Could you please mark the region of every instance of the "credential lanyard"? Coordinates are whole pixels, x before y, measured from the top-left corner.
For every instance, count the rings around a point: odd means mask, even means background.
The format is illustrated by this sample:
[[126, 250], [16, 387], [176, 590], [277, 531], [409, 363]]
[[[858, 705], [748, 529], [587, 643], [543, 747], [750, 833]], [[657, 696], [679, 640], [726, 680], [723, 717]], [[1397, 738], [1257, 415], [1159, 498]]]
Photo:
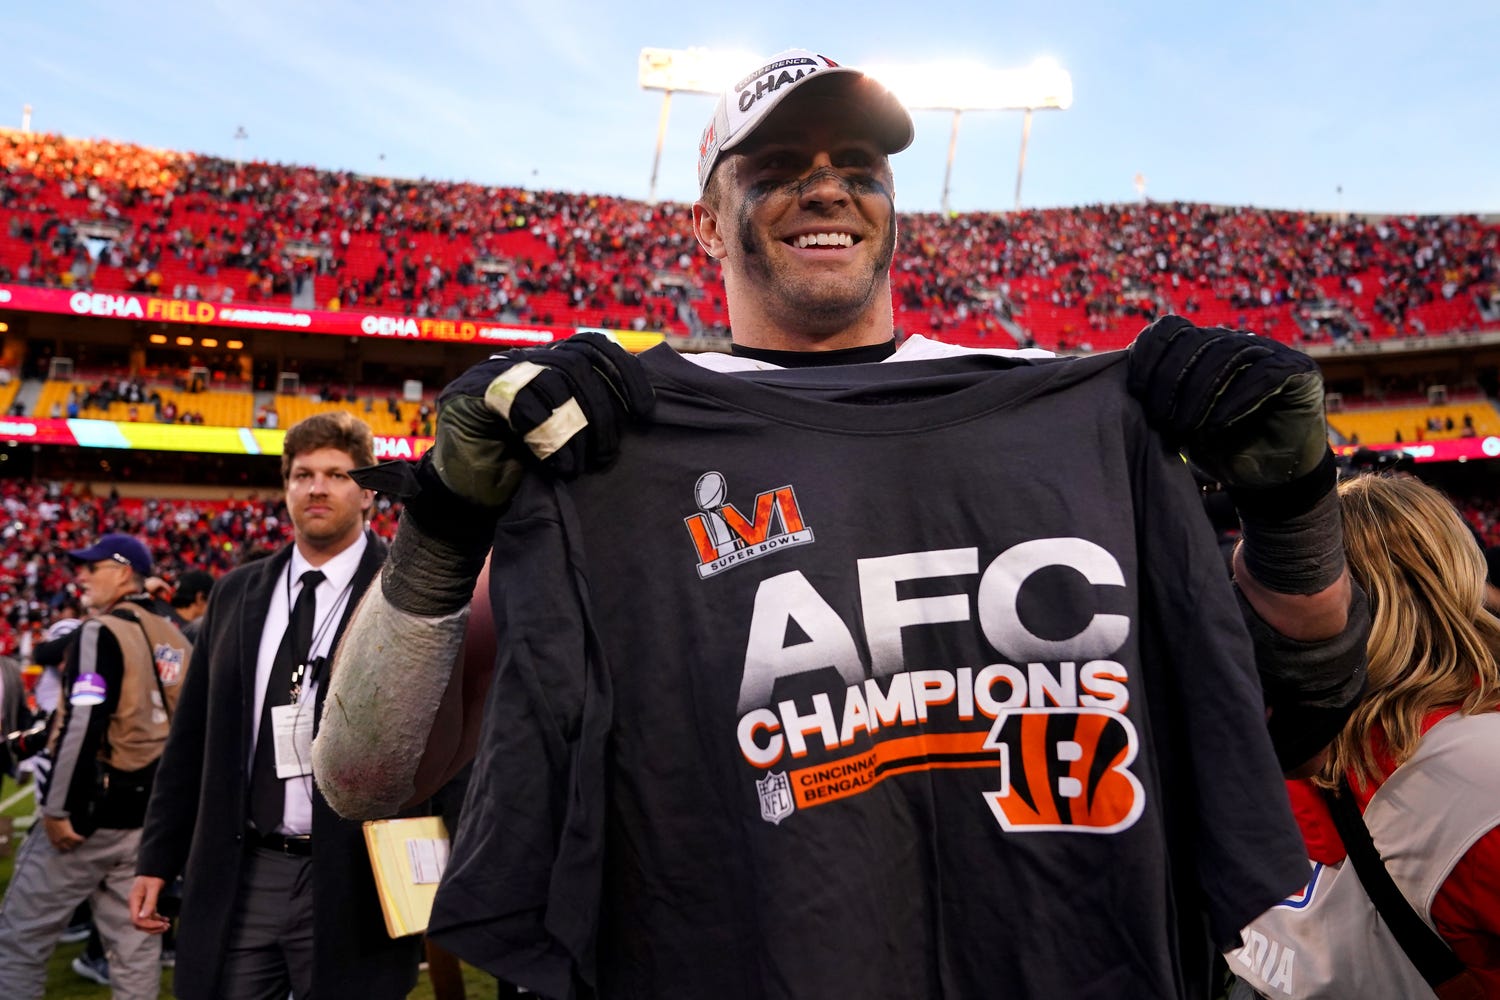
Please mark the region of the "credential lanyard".
[[[316, 648], [347, 601], [352, 589], [353, 581], [352, 577], [334, 601], [314, 631], [307, 653], [296, 665], [292, 673], [288, 704], [297, 705], [301, 694], [304, 675], [309, 686], [316, 682], [320, 668], [326, 657], [322, 656], [312, 657], [311, 652]], [[285, 587], [289, 619], [293, 608], [291, 596], [291, 561], [287, 565]]]

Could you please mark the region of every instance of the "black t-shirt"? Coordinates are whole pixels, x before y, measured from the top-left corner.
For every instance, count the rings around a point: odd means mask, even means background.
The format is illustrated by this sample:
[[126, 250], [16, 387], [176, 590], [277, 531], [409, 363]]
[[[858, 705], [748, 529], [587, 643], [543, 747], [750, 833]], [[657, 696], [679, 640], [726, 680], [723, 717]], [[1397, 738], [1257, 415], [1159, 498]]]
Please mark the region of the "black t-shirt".
[[551, 997], [596, 988], [606, 998], [1180, 997], [1199, 993], [1210, 947], [1228, 945], [1249, 919], [1305, 882], [1305, 860], [1268, 738], [1249, 641], [1189, 475], [1128, 398], [1120, 358], [1035, 363], [984, 357], [745, 374], [712, 373], [661, 349], [644, 356], [659, 398], [652, 425], [632, 435], [615, 467], [564, 485], [531, 478], [499, 529], [492, 575], [501, 654], [465, 813], [433, 917], [433, 934], [463, 958]]

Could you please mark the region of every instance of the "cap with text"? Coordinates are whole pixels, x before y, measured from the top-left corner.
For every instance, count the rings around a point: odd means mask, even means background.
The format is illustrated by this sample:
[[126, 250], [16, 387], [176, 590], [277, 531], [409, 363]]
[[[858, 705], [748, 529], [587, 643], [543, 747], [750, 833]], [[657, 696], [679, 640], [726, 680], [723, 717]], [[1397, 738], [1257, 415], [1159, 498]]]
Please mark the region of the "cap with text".
[[151, 573], [152, 561], [149, 551], [145, 545], [133, 536], [119, 533], [111, 533], [101, 536], [93, 546], [67, 553], [73, 560], [90, 563], [106, 560], [111, 560], [129, 566], [136, 572], [145, 577]]
[[899, 152], [911, 144], [915, 133], [910, 113], [885, 86], [856, 68], [842, 66], [824, 56], [806, 50], [794, 49], [782, 52], [734, 83], [721, 95], [699, 144], [698, 177], [700, 194], [721, 157], [745, 141], [793, 93], [813, 86], [849, 99], [864, 107], [876, 132], [875, 136], [887, 154]]

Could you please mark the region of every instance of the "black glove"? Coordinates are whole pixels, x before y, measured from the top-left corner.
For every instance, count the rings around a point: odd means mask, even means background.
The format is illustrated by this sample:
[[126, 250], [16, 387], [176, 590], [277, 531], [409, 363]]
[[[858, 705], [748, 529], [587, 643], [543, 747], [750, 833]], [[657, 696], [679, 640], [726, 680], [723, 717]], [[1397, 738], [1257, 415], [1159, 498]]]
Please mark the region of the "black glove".
[[582, 333], [548, 348], [515, 349], [474, 366], [445, 388], [440, 396], [436, 437], [432, 452], [433, 468], [456, 495], [485, 507], [504, 507], [519, 484], [522, 461], [566, 478], [610, 464], [617, 452], [622, 428], [627, 420], [648, 418], [654, 406], [654, 394], [640, 361], [599, 333]]
[[615, 458], [625, 420], [647, 418], [654, 407], [654, 394], [640, 362], [601, 334], [583, 333], [549, 348], [516, 349], [473, 366], [441, 393], [435, 443], [418, 464], [396, 461], [352, 471], [358, 485], [403, 499], [404, 513], [381, 576], [387, 602], [401, 611], [425, 617], [445, 616], [466, 605], [492, 542], [498, 518], [519, 487], [526, 464], [566, 477], [604, 467]]
[[1316, 363], [1304, 353], [1271, 339], [1221, 328], [1199, 328], [1180, 317], [1169, 314], [1148, 325], [1129, 348], [1128, 388], [1141, 402], [1150, 423], [1173, 443], [1184, 448], [1190, 460], [1228, 487], [1257, 490], [1283, 486], [1316, 470], [1328, 454], [1322, 378]]

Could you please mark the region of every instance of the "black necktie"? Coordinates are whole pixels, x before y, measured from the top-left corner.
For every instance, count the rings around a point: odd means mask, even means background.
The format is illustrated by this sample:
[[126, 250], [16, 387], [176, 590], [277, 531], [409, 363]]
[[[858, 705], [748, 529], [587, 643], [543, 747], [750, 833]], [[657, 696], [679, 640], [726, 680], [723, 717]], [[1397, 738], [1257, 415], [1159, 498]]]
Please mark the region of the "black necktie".
[[[272, 711], [274, 707], [291, 704], [290, 694], [296, 667], [305, 664], [312, 642], [314, 620], [316, 616], [316, 588], [326, 577], [320, 570], [308, 570], [300, 577], [301, 589], [290, 613], [288, 625], [274, 658], [264, 697], [251, 776], [251, 820], [260, 833], [273, 833], [282, 822], [284, 802], [284, 780], [276, 777]], [[297, 681], [304, 690], [307, 685], [305, 675]]]

